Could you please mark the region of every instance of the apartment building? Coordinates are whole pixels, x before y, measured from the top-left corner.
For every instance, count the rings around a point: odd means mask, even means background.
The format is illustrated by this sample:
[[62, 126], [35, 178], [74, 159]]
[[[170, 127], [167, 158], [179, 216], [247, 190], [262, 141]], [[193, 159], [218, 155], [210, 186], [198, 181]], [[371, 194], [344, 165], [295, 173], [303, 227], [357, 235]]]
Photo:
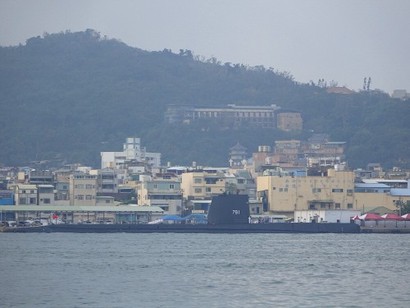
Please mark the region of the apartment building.
[[227, 188], [227, 183], [225, 175], [227, 169], [220, 169], [216, 168], [214, 169], [209, 169], [195, 170], [184, 173], [181, 176], [181, 185], [183, 196], [185, 200], [200, 199], [210, 199], [214, 196], [225, 192]]
[[49, 184], [39, 184], [38, 186], [37, 184], [38, 198], [38, 205], [53, 205], [55, 202], [55, 197], [54, 186]]
[[70, 193], [70, 205], [87, 206], [96, 206], [97, 188], [97, 175], [93, 175], [85, 173], [76, 172], [70, 176], [70, 183], [69, 187]]
[[168, 214], [181, 214], [183, 209], [183, 201], [181, 188], [181, 184], [180, 180], [176, 177], [168, 175], [165, 175], [152, 179], [148, 177], [143, 178], [142, 182], [138, 185], [137, 190], [137, 204], [140, 205], [157, 206], [161, 208]]

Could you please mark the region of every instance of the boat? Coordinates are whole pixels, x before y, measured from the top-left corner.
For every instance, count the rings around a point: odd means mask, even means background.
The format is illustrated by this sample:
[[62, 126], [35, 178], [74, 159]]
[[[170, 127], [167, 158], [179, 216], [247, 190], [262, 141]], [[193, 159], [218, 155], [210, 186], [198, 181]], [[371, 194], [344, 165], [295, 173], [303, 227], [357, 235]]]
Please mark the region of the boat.
[[2, 230], [5, 232], [63, 232], [86, 233], [116, 233], [120, 232], [129, 233], [233, 233], [360, 233], [360, 226], [354, 223], [317, 223], [313, 222], [309, 223], [280, 222], [266, 223], [251, 223], [248, 201], [248, 195], [232, 194], [222, 194], [212, 198], [212, 201], [208, 212], [207, 223], [194, 224], [181, 222], [172, 224], [150, 224], [146, 223], [142, 224], [120, 224], [116, 223], [110, 224], [51, 224], [47, 226], [35, 227], [9, 228], [11, 230]]

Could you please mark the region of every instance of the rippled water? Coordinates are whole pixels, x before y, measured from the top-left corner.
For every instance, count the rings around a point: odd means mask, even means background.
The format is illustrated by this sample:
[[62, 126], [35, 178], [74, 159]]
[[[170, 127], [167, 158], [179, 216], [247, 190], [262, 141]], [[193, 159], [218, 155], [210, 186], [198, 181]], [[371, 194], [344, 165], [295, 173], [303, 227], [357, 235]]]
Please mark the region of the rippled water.
[[325, 307], [410, 307], [410, 295], [408, 291], [410, 283], [410, 234], [191, 234], [17, 234], [4, 234], [0, 235], [0, 307]]

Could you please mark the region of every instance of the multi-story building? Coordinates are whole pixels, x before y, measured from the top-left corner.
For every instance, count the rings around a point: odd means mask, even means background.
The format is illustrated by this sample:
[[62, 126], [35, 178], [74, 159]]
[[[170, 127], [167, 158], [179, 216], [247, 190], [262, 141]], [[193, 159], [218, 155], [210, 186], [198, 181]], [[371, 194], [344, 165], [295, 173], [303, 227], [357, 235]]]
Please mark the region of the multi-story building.
[[54, 185], [54, 174], [53, 176], [52, 172], [46, 171], [30, 171], [28, 175], [28, 180], [30, 184], [43, 184]]
[[14, 186], [14, 190], [15, 198], [16, 205], [37, 205], [38, 203], [38, 195], [37, 186], [32, 184], [18, 184]]
[[[410, 202], [410, 182], [403, 180], [396, 180], [375, 179], [371, 180], [365, 180], [361, 183], [355, 183], [355, 199], [356, 207], [363, 212], [372, 211], [378, 209], [382, 211], [385, 210], [400, 212], [400, 206], [405, 203]], [[383, 212], [378, 214], [384, 214]]]
[[231, 168], [243, 168], [247, 161], [247, 149], [238, 142], [236, 145], [230, 148], [229, 159], [229, 164]]
[[109, 168], [118, 169], [127, 169], [129, 163], [132, 165], [136, 163], [144, 163], [148, 166], [153, 167], [160, 167], [161, 163], [161, 153], [156, 153], [146, 152], [146, 148], [141, 147], [141, 143], [140, 138], [128, 137], [123, 145], [123, 152], [101, 152], [101, 169]]
[[301, 115], [299, 112], [289, 111], [281, 111], [277, 113], [277, 128], [282, 130], [285, 131], [299, 131], [303, 129], [303, 120]]
[[148, 177], [144, 178], [138, 187], [137, 192], [137, 204], [142, 205], [157, 206], [161, 208], [168, 214], [181, 214], [182, 212], [183, 201], [181, 189], [181, 183], [179, 179], [173, 176], [167, 175], [163, 175], [152, 179]]
[[0, 206], [3, 205], [14, 205], [14, 192], [11, 190], [0, 190]]
[[226, 169], [217, 168], [213, 169], [211, 168], [209, 169], [195, 170], [186, 172], [182, 174], [181, 178], [182, 180], [181, 184], [184, 200], [200, 199], [210, 199], [214, 196], [225, 192], [227, 188], [227, 183], [225, 175]]
[[85, 173], [76, 172], [70, 176], [70, 183], [69, 187], [70, 191], [70, 205], [74, 205], [83, 206], [87, 205], [94, 206], [96, 205], [97, 189], [97, 175], [93, 175]]
[[39, 184], [38, 186], [37, 184], [38, 198], [38, 205], [53, 205], [55, 201], [55, 199], [54, 186], [49, 184]]
[[338, 210], [348, 209], [351, 210], [355, 209], [354, 194], [354, 173], [349, 171], [337, 171], [334, 169], [328, 169], [326, 173], [322, 173], [321, 176], [297, 176], [298, 173], [288, 173], [282, 170], [278, 169], [273, 172], [257, 177], [257, 188], [258, 196], [264, 201], [267, 211], [276, 214], [282, 214], [292, 216], [295, 210], [313, 210], [317, 209]]
[[235, 127], [243, 125], [249, 125], [257, 127], [274, 128], [276, 127], [276, 119], [275, 112], [281, 108], [275, 105], [265, 106], [238, 106], [234, 104], [230, 104], [223, 108], [213, 107], [197, 108], [188, 106], [172, 105], [168, 106], [165, 116], [167, 123], [188, 123], [199, 120], [206, 120], [215, 121], [226, 126], [233, 126]]
[[118, 181], [115, 169], [105, 168], [106, 169], [102, 169], [96, 170], [97, 178], [97, 184], [98, 186], [97, 191], [99, 195], [102, 195], [107, 194], [111, 196], [117, 194], [118, 192]]

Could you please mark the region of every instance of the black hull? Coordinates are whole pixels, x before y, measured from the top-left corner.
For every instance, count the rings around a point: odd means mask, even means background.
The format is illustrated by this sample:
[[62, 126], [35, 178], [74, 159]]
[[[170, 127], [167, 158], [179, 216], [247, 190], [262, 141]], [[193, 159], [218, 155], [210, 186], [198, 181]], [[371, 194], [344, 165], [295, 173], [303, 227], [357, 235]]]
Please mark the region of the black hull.
[[84, 233], [232, 233], [236, 234], [241, 233], [360, 233], [360, 227], [352, 223], [271, 223], [267, 224], [226, 224], [214, 225], [200, 224], [196, 225], [188, 224], [111, 224], [105, 225], [101, 224], [67, 224], [51, 225], [43, 227], [11, 228], [4, 232], [61, 232]]

